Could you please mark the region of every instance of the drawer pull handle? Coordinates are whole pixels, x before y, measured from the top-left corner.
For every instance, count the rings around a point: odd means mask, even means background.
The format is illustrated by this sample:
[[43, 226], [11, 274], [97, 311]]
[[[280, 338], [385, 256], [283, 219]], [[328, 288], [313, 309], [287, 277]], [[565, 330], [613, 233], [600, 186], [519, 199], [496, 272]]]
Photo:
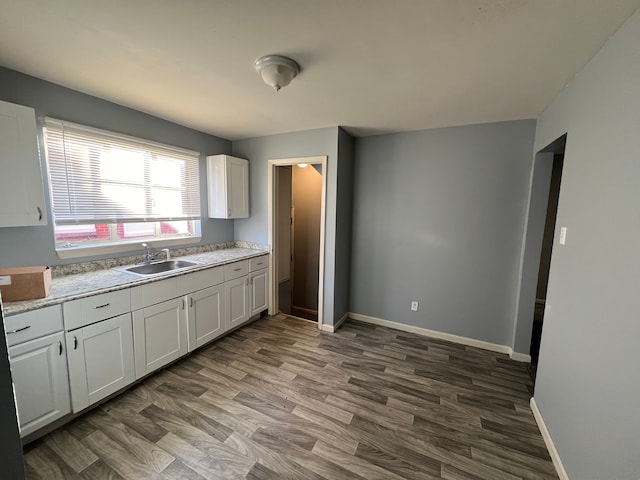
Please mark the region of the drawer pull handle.
[[182, 310], [185, 310], [185, 301], [186, 300], [182, 299]]
[[42, 221], [43, 214], [42, 210], [39, 206], [37, 207], [36, 207], [38, 214], [38, 221]]
[[32, 326], [28, 325], [11, 331], [7, 331], [6, 334], [13, 334], [21, 332], [26, 330], [30, 328]]
[[91, 308], [96, 309], [100, 309], [110, 306], [110, 303], [107, 303], [105, 304], [93, 307]]
[[242, 268], [238, 268], [234, 269], [234, 272], [237, 272], [242, 270]]
[[73, 339], [74, 346], [74, 350], [76, 350], [78, 346], [78, 341], [76, 336], [74, 336], [74, 341]]
[[190, 297], [190, 307], [193, 308], [193, 299], [194, 298]]
[[61, 341], [58, 341], [58, 352], [60, 356], [61, 356], [63, 352], [63, 348], [62, 343]]

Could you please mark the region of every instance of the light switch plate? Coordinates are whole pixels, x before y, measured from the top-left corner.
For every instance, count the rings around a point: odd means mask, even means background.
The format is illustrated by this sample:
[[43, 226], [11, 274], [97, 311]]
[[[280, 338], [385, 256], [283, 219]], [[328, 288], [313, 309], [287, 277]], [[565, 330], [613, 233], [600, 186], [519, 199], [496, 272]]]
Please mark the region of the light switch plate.
[[560, 245], [565, 245], [566, 241], [567, 227], [561, 227], [560, 232], [560, 236], [559, 241]]

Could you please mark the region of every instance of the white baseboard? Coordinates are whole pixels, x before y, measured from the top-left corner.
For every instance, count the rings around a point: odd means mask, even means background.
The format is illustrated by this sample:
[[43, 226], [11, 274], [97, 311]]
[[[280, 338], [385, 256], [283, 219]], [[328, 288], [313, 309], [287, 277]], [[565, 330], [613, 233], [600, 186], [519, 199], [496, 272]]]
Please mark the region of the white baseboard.
[[338, 329], [349, 317], [350, 313], [348, 312], [346, 312], [334, 325], [334, 331]]
[[350, 314], [351, 313], [347, 312], [333, 325], [329, 325], [323, 324], [322, 327], [322, 331], [333, 333], [341, 326], [341, 324], [349, 318]]
[[376, 325], [384, 326], [398, 330], [410, 332], [429, 337], [450, 341], [456, 343], [479, 348], [487, 350], [511, 355], [513, 351], [511, 347], [456, 335], [404, 324], [378, 318], [351, 312], [348, 316], [353, 319]]
[[513, 352], [509, 354], [511, 359], [515, 361], [527, 363], [531, 363], [531, 356], [527, 354], [520, 353], [511, 351]]
[[535, 419], [545, 443], [560, 480], [570, 480], [568, 475], [564, 467], [558, 452], [547, 428], [541, 413], [533, 396], [530, 400], [530, 405]]

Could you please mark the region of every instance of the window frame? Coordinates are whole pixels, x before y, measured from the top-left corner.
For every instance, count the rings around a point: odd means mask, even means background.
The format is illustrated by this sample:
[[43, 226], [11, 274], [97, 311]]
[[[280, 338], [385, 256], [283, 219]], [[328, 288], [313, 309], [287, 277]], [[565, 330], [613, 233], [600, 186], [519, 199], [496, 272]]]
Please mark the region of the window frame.
[[[45, 117], [42, 122], [42, 134], [45, 157], [45, 167], [49, 186], [48, 197], [51, 210], [54, 248], [59, 258], [75, 258], [138, 250], [142, 241], [154, 247], [165, 247], [197, 243], [201, 241], [202, 216], [201, 181], [202, 155], [198, 152], [155, 142], [115, 132], [95, 128], [49, 117]], [[185, 192], [188, 204], [182, 204], [182, 213], [178, 215], [172, 212], [149, 213], [148, 204], [145, 208], [144, 218], [138, 219], [120, 218], [117, 212], [113, 212], [113, 219], [106, 221], [103, 213], [95, 218], [83, 216], [81, 212], [73, 224], [73, 210], [64, 211], [64, 221], [56, 222], [55, 198], [52, 177], [52, 161], [49, 150], [48, 134], [51, 127], [58, 129], [55, 133], [58, 150], [63, 146], [62, 155], [58, 151], [54, 160], [57, 169], [63, 168], [64, 172], [73, 167], [74, 162], [88, 168], [99, 166], [101, 171], [106, 160], [102, 155], [111, 148], [115, 151], [124, 144], [145, 157], [145, 174], [149, 176], [148, 166], [157, 160], [168, 159], [183, 162], [184, 176], [179, 187], [166, 186], [162, 184], [142, 183], [136, 187], [147, 194], [154, 188]], [[69, 157], [66, 150], [65, 127], [71, 128], [81, 136], [86, 133], [87, 137], [87, 145], [100, 151], [100, 144], [104, 148], [98, 159]], [[58, 239], [55, 227], [70, 227], [72, 231], [74, 224], [80, 230], [97, 230], [98, 225], [108, 226], [109, 238], [96, 238], [73, 245], [74, 239], [69, 239], [68, 246], [63, 245], [64, 239]], [[156, 235], [125, 238], [118, 238], [117, 230], [119, 226], [140, 224], [142, 219], [153, 226]], [[189, 234], [161, 234], [161, 223], [189, 221]], [[111, 180], [98, 172], [97, 176], [79, 178], [94, 181], [99, 190]], [[95, 144], [90, 142], [93, 133], [100, 136], [114, 139], [114, 143], [105, 142], [100, 138]], [[60, 175], [58, 170], [56, 182], [59, 191], [62, 184], [69, 191], [69, 183], [60, 182]], [[91, 195], [97, 197], [105, 190], [91, 191]], [[66, 197], [62, 205], [71, 205], [71, 201]], [[80, 211], [88, 208], [79, 204]], [[171, 152], [175, 152], [178, 156], [172, 157]], [[186, 154], [192, 158], [184, 160]]]

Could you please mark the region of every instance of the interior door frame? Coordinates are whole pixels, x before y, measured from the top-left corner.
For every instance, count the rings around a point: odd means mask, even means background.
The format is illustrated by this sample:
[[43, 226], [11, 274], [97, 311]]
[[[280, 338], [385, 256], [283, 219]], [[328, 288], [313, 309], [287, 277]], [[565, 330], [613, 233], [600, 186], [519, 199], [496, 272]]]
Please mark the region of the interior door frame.
[[275, 233], [277, 229], [277, 213], [275, 208], [277, 189], [275, 183], [275, 168], [279, 166], [292, 166], [305, 163], [311, 165], [321, 164], [322, 168], [321, 208], [320, 225], [319, 277], [318, 294], [318, 328], [322, 331], [324, 307], [324, 268], [325, 246], [326, 201], [327, 179], [327, 156], [314, 156], [310, 157], [299, 157], [268, 160], [268, 242], [271, 247], [271, 254], [269, 258], [270, 267], [269, 272], [270, 277], [269, 288], [269, 308], [268, 312], [271, 316], [277, 313], [279, 309], [276, 286], [278, 281], [276, 269], [278, 249], [276, 243]]

